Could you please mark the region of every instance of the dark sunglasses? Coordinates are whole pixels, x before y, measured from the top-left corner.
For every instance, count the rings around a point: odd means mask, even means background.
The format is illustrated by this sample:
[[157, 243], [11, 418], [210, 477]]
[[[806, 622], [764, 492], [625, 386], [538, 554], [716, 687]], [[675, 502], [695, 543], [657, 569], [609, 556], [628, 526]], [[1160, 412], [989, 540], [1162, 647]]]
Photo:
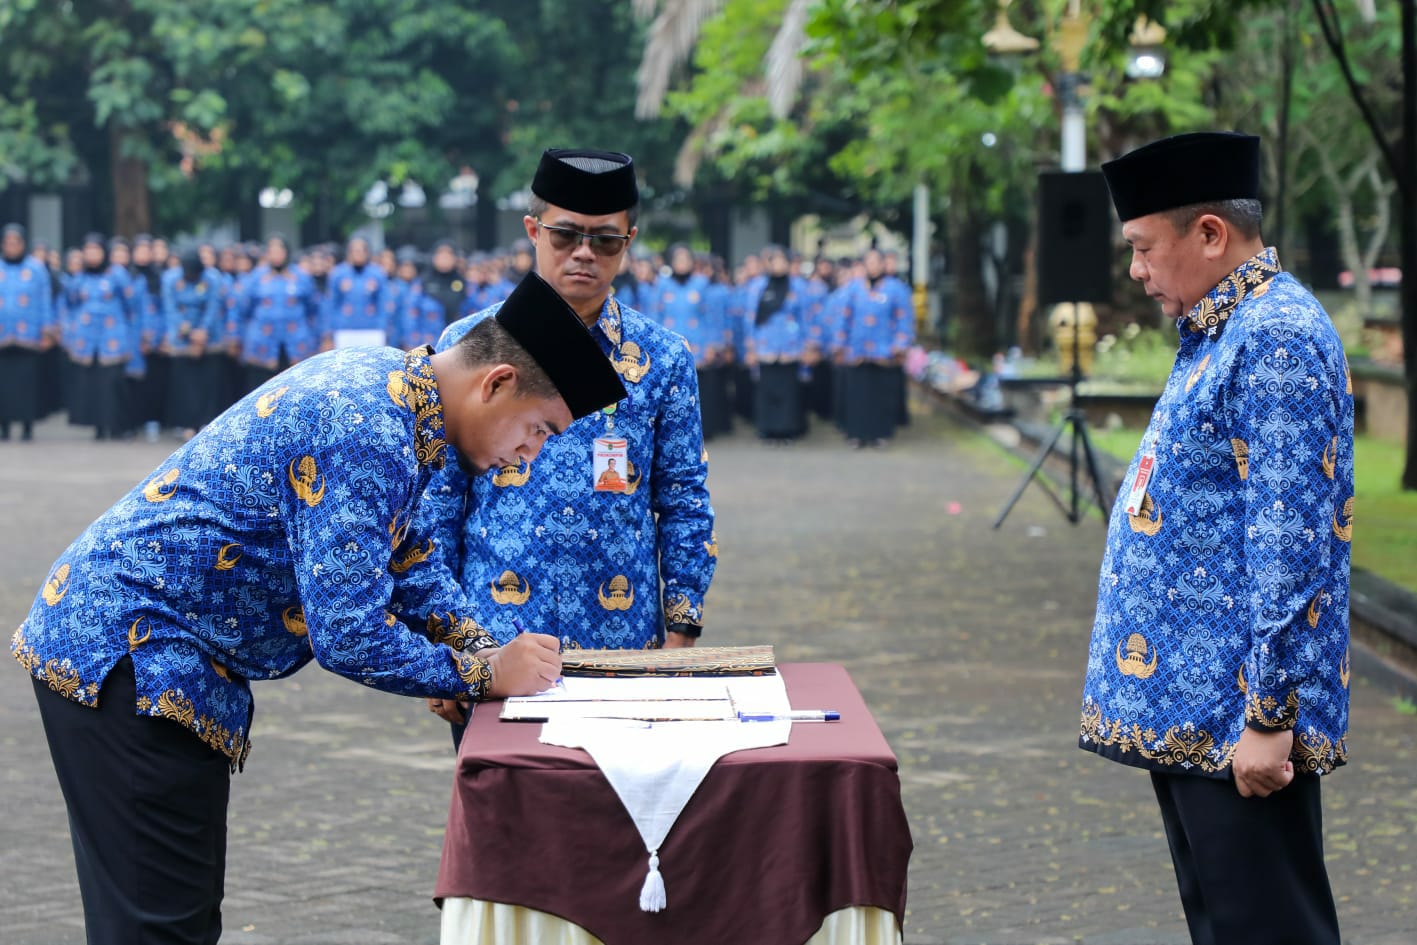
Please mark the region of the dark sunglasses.
[[630, 240], [630, 234], [614, 234], [588, 233], [574, 229], [543, 224], [538, 218], [537, 226], [548, 233], [552, 247], [559, 251], [570, 251], [578, 248], [582, 241], [587, 241], [593, 254], [603, 257], [614, 257], [621, 253]]

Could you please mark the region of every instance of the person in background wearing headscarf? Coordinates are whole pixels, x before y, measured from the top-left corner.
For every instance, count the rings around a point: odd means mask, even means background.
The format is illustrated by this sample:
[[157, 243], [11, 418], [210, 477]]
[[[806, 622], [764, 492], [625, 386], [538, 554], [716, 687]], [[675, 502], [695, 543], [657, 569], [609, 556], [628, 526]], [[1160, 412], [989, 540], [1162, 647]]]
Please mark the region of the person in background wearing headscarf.
[[[69, 278], [60, 306], [61, 337], [67, 354], [75, 366], [68, 403], [70, 424], [95, 427], [95, 440], [117, 438], [125, 428], [125, 371], [138, 355], [138, 323], [141, 316], [126, 269], [120, 264], [111, 264], [103, 236], [93, 232], [85, 238], [82, 249], [82, 268]], [[127, 249], [122, 241], [113, 244], [123, 252]]]
[[266, 262], [251, 272], [246, 279], [236, 306], [234, 333], [239, 343], [239, 360], [243, 369], [243, 386], [246, 391], [253, 390], [281, 371], [318, 351], [320, 314], [311, 277], [291, 263], [289, 246], [283, 237], [273, 236], [266, 244]]
[[748, 325], [745, 347], [747, 364], [755, 374], [754, 422], [760, 439], [777, 444], [789, 443], [804, 435], [803, 387], [799, 378], [807, 342], [803, 324], [811, 318], [811, 298], [805, 280], [791, 273], [789, 259], [784, 248], [769, 244], [760, 254], [768, 272], [748, 286], [745, 298]]
[[216, 348], [224, 331], [224, 312], [221, 274], [204, 266], [197, 249], [189, 249], [180, 254], [180, 265], [164, 273], [160, 289], [163, 329], [160, 348], [169, 359], [170, 367], [164, 416], [165, 425], [178, 430], [183, 440], [188, 440], [215, 415], [217, 389], [223, 375], [215, 356], [209, 353]]
[[341, 345], [341, 332], [382, 332], [382, 344], [393, 345], [397, 322], [391, 319], [384, 305], [387, 283], [385, 272], [371, 261], [368, 241], [361, 237], [353, 237], [347, 243], [345, 260], [331, 271], [327, 290], [321, 306], [320, 344], [323, 351]]
[[450, 240], [442, 239], [435, 242], [428, 271], [423, 274], [422, 281], [425, 293], [439, 305], [442, 311], [445, 326], [457, 320], [467, 289], [465, 277], [459, 265], [457, 247]]
[[162, 271], [155, 260], [152, 236], [140, 234], [133, 239], [130, 272], [134, 280], [135, 296], [141, 311], [139, 341], [144, 363], [142, 376], [130, 385], [131, 422], [133, 426], [142, 425], [148, 442], [157, 442], [167, 404], [168, 355], [161, 349], [164, 330], [164, 316], [161, 309]]
[[723, 340], [719, 311], [709, 307], [709, 282], [706, 276], [697, 272], [693, 253], [687, 245], [680, 243], [669, 248], [670, 275], [659, 283], [657, 308], [662, 326], [683, 336], [694, 358], [698, 382], [704, 439], [708, 440], [726, 428], [729, 419], [722, 413], [726, 397], [725, 378], [716, 368]]
[[893, 436], [900, 419], [902, 366], [906, 352], [913, 342], [913, 318], [908, 287], [886, 272], [884, 255], [873, 247], [864, 256], [865, 279], [855, 283], [839, 313], [836, 329], [836, 358], [845, 367], [843, 397], [845, 432], [849, 444], [857, 450], [867, 445], [882, 449]]
[[56, 344], [58, 328], [48, 268], [26, 254], [24, 227], [14, 223], [4, 226], [0, 263], [0, 440], [10, 440], [12, 423], [20, 424], [20, 439], [32, 440], [34, 422], [42, 416], [45, 407], [44, 398], [46, 352]]

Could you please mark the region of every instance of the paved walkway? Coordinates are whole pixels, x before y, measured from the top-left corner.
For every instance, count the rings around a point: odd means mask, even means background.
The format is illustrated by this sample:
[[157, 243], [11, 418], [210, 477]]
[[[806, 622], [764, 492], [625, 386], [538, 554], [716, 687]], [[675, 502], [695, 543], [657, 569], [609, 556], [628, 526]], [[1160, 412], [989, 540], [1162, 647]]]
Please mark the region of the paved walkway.
[[[791, 448], [767, 448], [743, 433], [711, 446], [711, 486], [719, 516], [720, 568], [709, 602], [710, 639], [719, 643], [774, 642], [781, 660], [836, 660], [847, 664], [901, 761], [904, 796], [915, 839], [906, 940], [913, 945], [1088, 943], [1092, 945], [1178, 945], [1187, 941], [1157, 813], [1146, 777], [1076, 750], [1077, 711], [1103, 531], [1099, 520], [1072, 529], [1034, 487], [997, 533], [988, 526], [1022, 469], [986, 440], [941, 420], [922, 417], [888, 451], [852, 453], [826, 430]], [[312, 667], [288, 681], [259, 684], [252, 759], [233, 783], [224, 943], [241, 945], [350, 945], [437, 942], [437, 915], [430, 902], [449, 790], [452, 756], [445, 728], [416, 703], [363, 690]], [[1413, 945], [1417, 932], [1417, 717], [1359, 676], [1354, 682], [1353, 764], [1325, 782], [1330, 866], [1347, 941], [1362, 945]], [[15, 665], [0, 672], [0, 941], [8, 945], [75, 945], [83, 940], [65, 819], [28, 685]], [[154, 466], [173, 445], [95, 444], [55, 423], [34, 444], [0, 443], [0, 625], [16, 626], [57, 554], [89, 521]]]

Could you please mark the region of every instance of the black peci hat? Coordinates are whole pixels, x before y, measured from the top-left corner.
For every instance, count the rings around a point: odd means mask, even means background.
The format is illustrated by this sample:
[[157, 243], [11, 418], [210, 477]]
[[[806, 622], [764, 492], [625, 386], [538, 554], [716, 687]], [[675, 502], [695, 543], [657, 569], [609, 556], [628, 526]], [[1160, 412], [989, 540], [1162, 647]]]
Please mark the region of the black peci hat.
[[1147, 215], [1200, 203], [1238, 199], [1259, 199], [1259, 137], [1231, 132], [1205, 132], [1179, 135], [1157, 140], [1101, 166], [1119, 218], [1123, 223]]
[[558, 149], [544, 151], [532, 183], [531, 191], [549, 204], [577, 213], [592, 215], [606, 215], [628, 210], [636, 205], [639, 199], [633, 160], [629, 155], [620, 152]]
[[524, 277], [495, 314], [496, 320], [531, 356], [549, 377], [575, 419], [589, 415], [626, 397], [627, 393], [617, 373], [589, 330], [570, 306], [540, 277], [533, 272]]

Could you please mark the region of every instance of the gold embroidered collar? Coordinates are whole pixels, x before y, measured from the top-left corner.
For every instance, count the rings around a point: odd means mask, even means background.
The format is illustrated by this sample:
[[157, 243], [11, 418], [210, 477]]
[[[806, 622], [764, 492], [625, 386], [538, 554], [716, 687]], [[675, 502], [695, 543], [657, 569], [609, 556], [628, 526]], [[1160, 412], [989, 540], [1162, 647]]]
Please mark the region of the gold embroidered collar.
[[1273, 247], [1269, 247], [1243, 263], [1223, 279], [1194, 306], [1184, 319], [1192, 332], [1203, 331], [1212, 339], [1217, 336], [1234, 311], [1245, 298], [1260, 295], [1267, 291], [1270, 280], [1283, 271]]

